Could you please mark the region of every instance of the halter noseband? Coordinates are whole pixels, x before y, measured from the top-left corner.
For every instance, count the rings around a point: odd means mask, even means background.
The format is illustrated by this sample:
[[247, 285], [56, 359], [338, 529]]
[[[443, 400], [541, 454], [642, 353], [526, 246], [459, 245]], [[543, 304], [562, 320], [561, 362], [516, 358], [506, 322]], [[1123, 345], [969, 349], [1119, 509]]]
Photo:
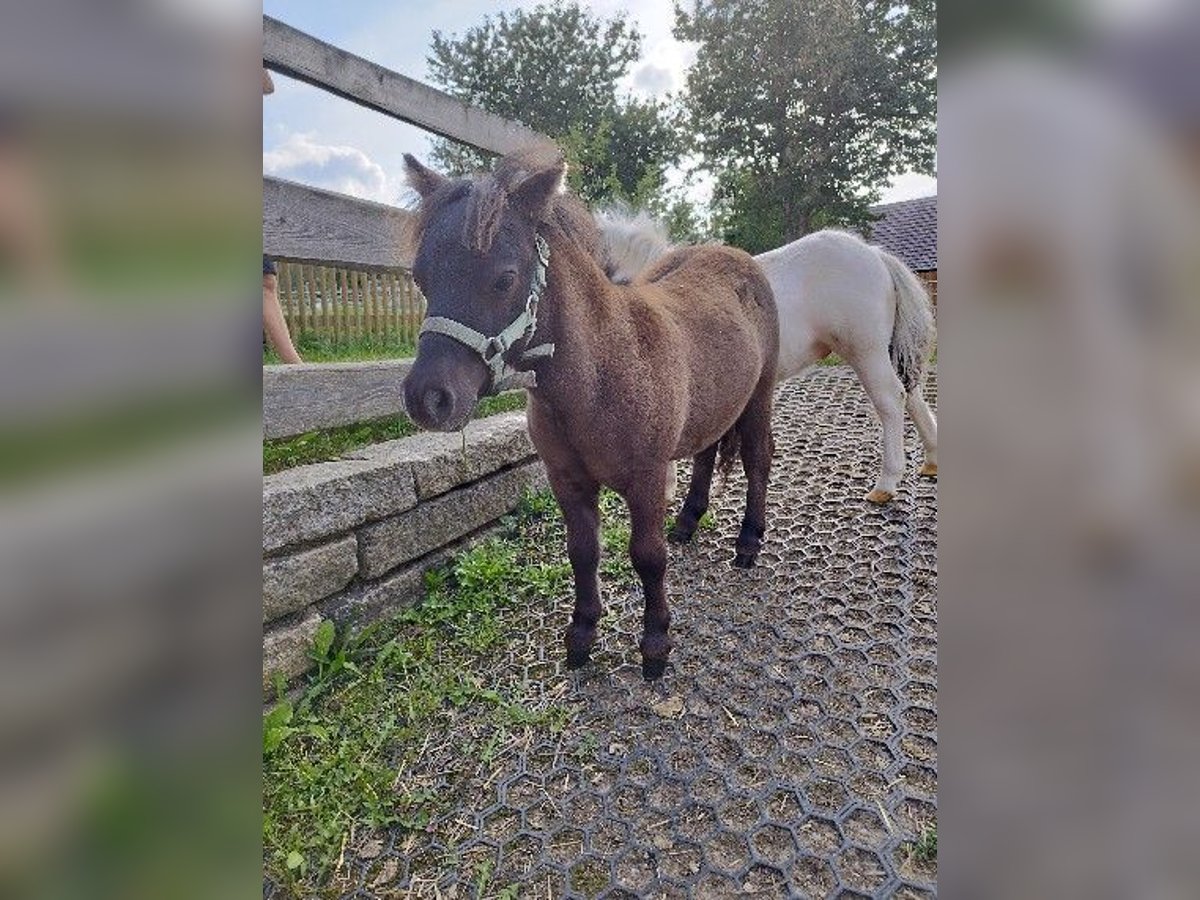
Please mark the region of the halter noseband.
[[[429, 317], [425, 319], [418, 336], [428, 333], [438, 333], [456, 340], [478, 353], [489, 370], [491, 382], [485, 394], [492, 394], [518, 387], [529, 388], [536, 387], [536, 372], [518, 369], [504, 360], [504, 354], [519, 340], [533, 336], [537, 326], [537, 308], [545, 287], [550, 253], [548, 245], [541, 236], [535, 234], [537, 260], [528, 297], [523, 312], [496, 336], [489, 337], [455, 320], [438, 316]], [[525, 347], [519, 360], [524, 363], [554, 356], [555, 344], [548, 342], [532, 347]]]

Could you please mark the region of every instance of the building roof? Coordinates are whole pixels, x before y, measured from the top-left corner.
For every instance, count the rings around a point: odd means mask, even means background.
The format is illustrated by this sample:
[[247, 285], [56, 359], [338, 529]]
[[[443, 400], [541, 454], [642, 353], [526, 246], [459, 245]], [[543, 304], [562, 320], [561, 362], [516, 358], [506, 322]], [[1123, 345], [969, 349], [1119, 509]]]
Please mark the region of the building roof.
[[915, 272], [937, 270], [937, 196], [926, 197], [880, 205], [871, 207], [871, 212], [883, 217], [865, 227], [868, 240], [898, 257]]

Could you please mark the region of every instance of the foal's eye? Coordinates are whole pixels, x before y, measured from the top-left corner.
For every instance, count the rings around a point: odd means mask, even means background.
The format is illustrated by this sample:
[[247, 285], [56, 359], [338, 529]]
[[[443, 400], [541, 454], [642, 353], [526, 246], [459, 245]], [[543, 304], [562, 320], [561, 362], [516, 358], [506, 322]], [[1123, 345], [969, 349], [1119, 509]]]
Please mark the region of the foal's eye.
[[497, 278], [493, 285], [493, 289], [499, 293], [504, 293], [512, 289], [516, 279], [516, 275], [512, 272], [505, 272]]

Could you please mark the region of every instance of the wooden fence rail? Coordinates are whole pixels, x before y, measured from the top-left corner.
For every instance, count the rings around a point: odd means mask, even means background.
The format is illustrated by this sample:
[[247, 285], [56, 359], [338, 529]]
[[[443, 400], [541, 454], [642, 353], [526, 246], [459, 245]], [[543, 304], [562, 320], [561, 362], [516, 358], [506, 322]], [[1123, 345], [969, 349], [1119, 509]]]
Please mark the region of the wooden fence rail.
[[301, 261], [277, 260], [279, 298], [290, 333], [295, 337], [305, 334], [319, 334], [337, 341], [373, 336], [414, 344], [425, 313], [425, 299], [406, 270], [365, 271], [333, 266], [314, 265]]
[[549, 142], [547, 137], [517, 122], [506, 119], [320, 40], [271, 17], [263, 15], [263, 62], [267, 68], [307, 83], [366, 107], [420, 127], [426, 130], [496, 154], [504, 154], [533, 143]]
[[403, 382], [412, 364], [412, 360], [381, 360], [377, 361], [344, 363], [305, 363], [293, 365], [267, 365], [263, 367], [263, 438], [268, 439], [290, 437], [317, 429], [333, 428], [385, 417], [392, 417], [404, 413]]

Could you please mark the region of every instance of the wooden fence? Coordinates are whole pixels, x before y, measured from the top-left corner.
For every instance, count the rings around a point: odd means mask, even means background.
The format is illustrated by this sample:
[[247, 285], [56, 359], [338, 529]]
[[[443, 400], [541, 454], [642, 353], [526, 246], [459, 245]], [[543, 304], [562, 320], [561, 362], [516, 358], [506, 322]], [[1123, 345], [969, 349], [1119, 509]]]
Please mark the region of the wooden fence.
[[277, 260], [279, 298], [290, 333], [295, 337], [305, 334], [318, 334], [336, 340], [375, 336], [390, 338], [414, 344], [425, 313], [425, 300], [407, 270], [365, 271], [340, 267], [309, 264], [301, 261]]
[[[391, 335], [414, 342], [425, 311], [424, 299], [408, 274], [414, 255], [413, 212], [278, 178], [263, 176], [263, 252], [277, 262], [281, 303], [292, 335], [317, 332], [334, 336]], [[356, 104], [490, 153], [503, 154], [523, 146], [550, 141], [545, 136], [315, 38], [270, 17], [263, 16], [263, 64], [268, 69], [305, 82]], [[373, 362], [263, 366], [264, 438], [282, 437], [398, 414], [404, 410], [402, 384], [411, 362], [405, 359]]]

